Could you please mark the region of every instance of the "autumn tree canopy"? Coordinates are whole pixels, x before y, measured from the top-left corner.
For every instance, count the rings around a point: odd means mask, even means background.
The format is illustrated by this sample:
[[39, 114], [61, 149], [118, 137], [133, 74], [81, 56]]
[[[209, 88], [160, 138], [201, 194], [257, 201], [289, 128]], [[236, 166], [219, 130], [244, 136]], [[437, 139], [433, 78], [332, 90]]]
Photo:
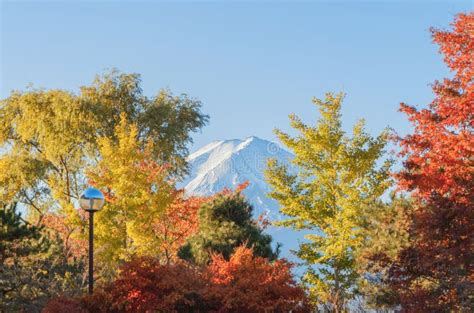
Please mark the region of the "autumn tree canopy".
[[474, 307], [474, 242], [473, 237], [474, 227], [474, 44], [474, 13], [458, 14], [450, 31], [432, 30], [433, 41], [438, 44], [446, 64], [454, 74], [452, 78], [446, 78], [433, 84], [435, 98], [427, 108], [419, 110], [406, 104], [401, 104], [401, 111], [407, 115], [414, 128], [413, 133], [399, 139], [404, 159], [404, 167], [397, 175], [399, 188], [409, 192], [416, 201], [410, 220], [412, 225], [410, 231], [412, 241], [409, 247], [400, 251], [398, 257], [391, 270], [391, 282], [401, 296], [401, 302], [404, 307], [411, 310], [450, 311], [472, 311]]
[[[136, 255], [165, 255], [161, 242], [173, 240], [156, 233], [160, 217], [170, 213], [168, 208], [171, 203], [179, 207], [182, 217], [187, 217], [187, 211], [179, 204], [189, 203], [175, 187], [173, 182], [186, 172], [187, 144], [191, 142], [191, 133], [200, 129], [209, 118], [200, 111], [201, 103], [184, 95], [176, 96], [164, 89], [152, 98], [144, 96], [139, 75], [112, 71], [97, 77], [90, 86], [81, 87], [78, 93], [61, 90], [46, 90], [30, 89], [12, 92], [9, 97], [0, 101], [0, 150], [0, 203], [16, 202], [25, 213], [23, 218], [26, 222], [42, 228], [51, 245], [45, 251], [17, 259], [22, 262], [14, 277], [29, 279], [27, 284], [21, 282], [23, 290], [31, 290], [31, 304], [48, 293], [64, 292], [63, 287], [80, 293], [85, 281], [83, 263], [87, 254], [87, 222], [84, 212], [78, 209], [77, 200], [87, 185], [93, 184], [105, 191], [108, 203], [96, 218], [97, 270], [97, 279], [113, 277], [120, 263]], [[189, 215], [191, 228], [173, 228], [173, 235], [181, 245], [184, 240], [180, 236], [193, 233], [196, 226], [194, 213]], [[168, 247], [166, 253], [175, 256], [178, 248], [174, 242], [173, 251]], [[40, 310], [29, 306], [28, 311]]]
[[117, 267], [119, 261], [128, 259], [132, 256], [157, 255], [161, 242], [154, 232], [153, 221], [160, 218], [167, 208], [175, 199], [177, 192], [171, 180], [169, 170], [166, 165], [160, 165], [152, 156], [154, 143], [150, 142], [142, 149], [140, 149], [138, 137], [138, 127], [134, 124], [129, 124], [123, 113], [121, 119], [115, 128], [114, 135], [118, 140], [113, 140], [108, 137], [100, 137], [98, 141], [99, 151], [102, 157], [96, 166], [89, 167], [86, 174], [92, 184], [105, 192], [107, 204], [96, 217], [95, 239], [99, 248], [96, 253], [99, 260], [111, 269]]
[[98, 76], [90, 86], [83, 86], [77, 94], [63, 90], [45, 90], [29, 89], [25, 91], [15, 91], [7, 98], [0, 101], [0, 146], [5, 149], [0, 158], [0, 200], [8, 202], [14, 199], [39, 217], [51, 210], [60, 210], [69, 215], [75, 215], [74, 200], [78, 198], [87, 183], [83, 170], [101, 158], [97, 138], [106, 138], [116, 142], [115, 129], [123, 115], [128, 124], [135, 124], [137, 128], [137, 144], [142, 150], [151, 142], [153, 146], [151, 153], [153, 159], [162, 165], [167, 164], [173, 172], [182, 173], [185, 169], [185, 158], [187, 154], [187, 145], [191, 140], [191, 133], [200, 129], [207, 122], [208, 117], [200, 112], [201, 103], [186, 96], [175, 96], [167, 90], [162, 90], [155, 96], [150, 98], [143, 95], [140, 76], [136, 74], [124, 74], [114, 70], [102, 76]]
[[177, 261], [179, 251], [189, 238], [197, 233], [199, 228], [198, 212], [200, 207], [205, 203], [211, 200], [207, 197], [191, 196], [185, 196], [184, 191], [180, 190], [172, 203], [166, 208], [164, 213], [158, 218], [153, 220], [153, 229], [156, 236], [160, 238], [160, 243], [158, 255], [166, 265]]
[[237, 247], [227, 261], [221, 254], [213, 254], [211, 262], [207, 269], [206, 274], [211, 283], [208, 293], [211, 299], [217, 299], [219, 310], [230, 312], [310, 312], [310, 307], [303, 289], [294, 281], [290, 270], [293, 266], [284, 259], [279, 259], [272, 262], [266, 258], [255, 255], [254, 251], [244, 246]]
[[158, 260], [148, 257], [137, 258], [123, 266], [117, 279], [96, 292], [92, 297], [76, 298], [60, 298], [52, 300], [44, 311], [45, 313], [74, 312], [82, 312], [88, 310], [92, 312], [149, 312], [153, 311], [170, 312], [310, 312], [304, 291], [296, 283], [292, 277], [290, 264], [282, 259], [272, 262], [265, 258], [255, 256], [252, 250], [242, 246], [236, 248], [228, 261], [219, 254], [213, 254], [209, 265], [201, 268], [193, 266], [188, 263], [161, 264]]
[[383, 155], [388, 138], [386, 131], [374, 138], [365, 132], [363, 120], [354, 125], [352, 137], [348, 137], [342, 129], [341, 116], [341, 107], [344, 95], [328, 93], [325, 99], [314, 99], [313, 102], [320, 114], [320, 118], [315, 126], [306, 125], [295, 115], [290, 116], [291, 126], [299, 132], [295, 138], [277, 129], [276, 133], [282, 143], [296, 155], [292, 161], [297, 170], [293, 172], [287, 166], [279, 164], [274, 160], [269, 161], [266, 177], [273, 190], [268, 194], [280, 203], [281, 211], [289, 218], [277, 224], [299, 230], [306, 229], [312, 232], [304, 237], [309, 240], [301, 244], [297, 254], [309, 267], [303, 279], [308, 284], [312, 300], [319, 305], [325, 305], [336, 312], [340, 312], [346, 308], [349, 300], [353, 298], [355, 289], [359, 278], [355, 256], [364, 239], [364, 229], [370, 208], [390, 186], [389, 168], [392, 162], [388, 159], [378, 168], [377, 163]]

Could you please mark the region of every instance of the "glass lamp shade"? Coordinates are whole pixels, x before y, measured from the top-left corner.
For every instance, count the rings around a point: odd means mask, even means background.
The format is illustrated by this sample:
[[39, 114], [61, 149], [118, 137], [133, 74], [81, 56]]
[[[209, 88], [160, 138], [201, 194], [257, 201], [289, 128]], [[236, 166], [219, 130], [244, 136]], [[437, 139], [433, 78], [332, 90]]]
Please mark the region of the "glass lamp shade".
[[100, 211], [105, 202], [103, 194], [98, 189], [94, 188], [87, 188], [81, 196], [79, 202], [81, 208], [86, 211]]

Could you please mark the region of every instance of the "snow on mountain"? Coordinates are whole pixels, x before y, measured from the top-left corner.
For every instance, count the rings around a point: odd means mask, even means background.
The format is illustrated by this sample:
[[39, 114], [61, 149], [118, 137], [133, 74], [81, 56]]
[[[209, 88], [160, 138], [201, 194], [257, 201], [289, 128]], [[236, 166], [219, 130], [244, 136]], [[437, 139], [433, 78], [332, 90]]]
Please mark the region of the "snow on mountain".
[[255, 137], [249, 137], [244, 140], [229, 140], [212, 142], [189, 156], [188, 160], [190, 167], [190, 175], [183, 183], [188, 194], [203, 195], [210, 195], [220, 191], [224, 188], [234, 189], [240, 184], [249, 181], [250, 185], [244, 190], [244, 194], [254, 206], [254, 213], [256, 217], [263, 213], [268, 212], [269, 216], [273, 219], [281, 217], [278, 211], [278, 205], [276, 201], [267, 197], [267, 194], [270, 190], [265, 181], [264, 172], [268, 158], [274, 158], [283, 163], [287, 164], [292, 157], [292, 154], [281, 148], [275, 143]]
[[[285, 149], [280, 148], [278, 144], [252, 136], [242, 140], [237, 139], [212, 142], [193, 153], [188, 158], [190, 169], [190, 175], [181, 183], [187, 194], [198, 195], [211, 195], [225, 188], [235, 189], [240, 184], [247, 181], [251, 184], [244, 190], [244, 194], [254, 207], [254, 217], [256, 218], [263, 213], [267, 213], [267, 217], [273, 221], [284, 218], [279, 211], [279, 206], [277, 202], [266, 195], [271, 190], [265, 181], [264, 172], [268, 158], [275, 158], [280, 162], [288, 165], [293, 155]], [[273, 237], [275, 242], [282, 242], [282, 255], [293, 260], [288, 249], [296, 249], [298, 245], [298, 239], [302, 239], [302, 234], [286, 229], [271, 226], [267, 230]]]

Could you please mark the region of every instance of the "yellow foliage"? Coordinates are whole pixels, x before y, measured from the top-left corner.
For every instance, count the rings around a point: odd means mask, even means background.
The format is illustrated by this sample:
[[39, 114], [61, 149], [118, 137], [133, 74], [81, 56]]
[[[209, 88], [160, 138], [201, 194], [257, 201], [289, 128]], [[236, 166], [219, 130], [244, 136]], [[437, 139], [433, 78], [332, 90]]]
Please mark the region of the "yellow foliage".
[[153, 143], [148, 143], [144, 151], [139, 146], [137, 126], [128, 122], [123, 114], [115, 130], [115, 141], [107, 137], [103, 137], [98, 139], [100, 153], [102, 157], [97, 166], [92, 167], [86, 172], [92, 184], [104, 191], [108, 202], [96, 216], [96, 228], [95, 232], [98, 258], [106, 268], [114, 269], [119, 261], [128, 259], [132, 255], [157, 255], [160, 247], [160, 241], [152, 229], [152, 221], [158, 219], [175, 198], [176, 192], [174, 186], [169, 179], [169, 173], [165, 166], [160, 165], [151, 158], [152, 154]]
[[379, 168], [377, 163], [383, 155], [388, 135], [386, 131], [374, 139], [364, 131], [364, 121], [359, 121], [353, 128], [352, 136], [348, 137], [342, 129], [340, 112], [344, 94], [333, 95], [329, 93], [324, 100], [314, 99], [313, 102], [319, 111], [320, 118], [315, 126], [306, 125], [296, 115], [290, 115], [291, 126], [299, 132], [295, 138], [277, 129], [276, 133], [282, 143], [290, 149], [295, 156], [292, 162], [296, 170], [291, 169], [272, 160], [269, 161], [266, 177], [273, 190], [268, 194], [281, 204], [281, 212], [288, 216], [288, 220], [280, 221], [278, 225], [301, 229], [309, 229], [311, 234], [306, 235], [307, 242], [302, 244], [297, 255], [307, 262], [310, 268], [303, 279], [311, 286], [310, 292], [314, 301], [319, 304], [329, 304], [341, 310], [353, 295], [352, 291], [358, 279], [355, 261], [355, 253], [364, 240], [363, 227], [369, 217], [368, 208], [379, 199], [391, 184], [389, 171], [392, 161], [387, 159]]

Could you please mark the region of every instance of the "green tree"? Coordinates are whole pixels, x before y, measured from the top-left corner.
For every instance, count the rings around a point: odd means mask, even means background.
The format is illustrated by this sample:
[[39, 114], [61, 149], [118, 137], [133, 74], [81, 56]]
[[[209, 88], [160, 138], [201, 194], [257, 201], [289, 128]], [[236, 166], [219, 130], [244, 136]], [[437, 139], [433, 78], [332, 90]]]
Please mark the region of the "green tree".
[[270, 235], [264, 234], [263, 231], [252, 218], [252, 214], [253, 208], [239, 191], [234, 192], [224, 191], [202, 205], [198, 212], [199, 229], [196, 235], [192, 236], [183, 247], [179, 250], [179, 256], [184, 259], [190, 260], [197, 264], [203, 265], [209, 263], [212, 254], [221, 254], [227, 261], [236, 248], [244, 244], [252, 248], [255, 255], [267, 258], [273, 260], [278, 256], [278, 247], [274, 251], [271, 246], [272, 239]]
[[20, 214], [16, 212], [16, 203], [9, 205], [3, 205], [0, 209], [0, 307], [0, 311], [14, 310], [19, 308], [23, 299], [22, 290], [25, 286], [22, 280], [24, 277], [24, 265], [21, 261], [21, 259], [40, 252], [46, 249], [44, 242], [41, 237], [40, 228], [30, 225], [23, 220]]
[[313, 102], [319, 110], [320, 118], [314, 127], [306, 125], [295, 115], [290, 115], [291, 126], [300, 133], [294, 138], [277, 129], [276, 133], [282, 143], [295, 154], [292, 164], [298, 169], [295, 173], [286, 166], [279, 164], [274, 160], [269, 161], [266, 173], [267, 180], [273, 190], [268, 194], [281, 204], [281, 212], [287, 215], [288, 219], [277, 224], [299, 230], [308, 229], [312, 233], [305, 236], [308, 241], [301, 244], [297, 255], [310, 266], [303, 279], [309, 286], [310, 295], [315, 303], [326, 307], [335, 312], [341, 312], [347, 309], [347, 302], [354, 297], [356, 285], [360, 277], [357, 271], [355, 256], [364, 239], [364, 226], [369, 218], [368, 209], [390, 186], [389, 169], [393, 161], [387, 160], [378, 168], [377, 163], [384, 154], [388, 133], [384, 132], [374, 139], [364, 131], [364, 122], [360, 121], [354, 126], [352, 137], [348, 137], [342, 129], [340, 112], [344, 95], [327, 93], [325, 100], [314, 99]]

